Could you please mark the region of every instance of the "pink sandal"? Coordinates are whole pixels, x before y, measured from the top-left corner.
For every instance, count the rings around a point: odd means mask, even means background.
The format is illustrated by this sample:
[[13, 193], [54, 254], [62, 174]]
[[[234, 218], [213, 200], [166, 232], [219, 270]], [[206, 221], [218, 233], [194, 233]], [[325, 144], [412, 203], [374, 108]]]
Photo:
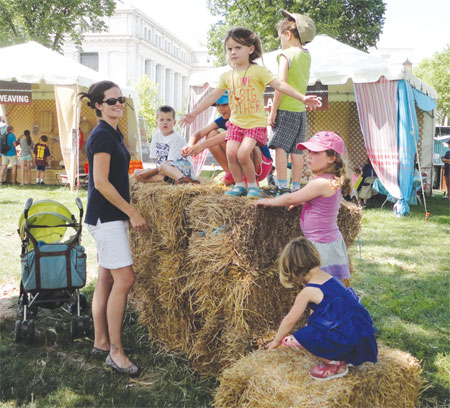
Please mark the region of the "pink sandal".
[[291, 335], [290, 335], [283, 338], [282, 343], [284, 346], [294, 348], [301, 349], [305, 348]]
[[343, 361], [331, 361], [327, 362], [324, 362], [314, 367], [310, 371], [310, 376], [316, 380], [325, 381], [344, 376], [348, 373], [348, 369], [346, 363]]

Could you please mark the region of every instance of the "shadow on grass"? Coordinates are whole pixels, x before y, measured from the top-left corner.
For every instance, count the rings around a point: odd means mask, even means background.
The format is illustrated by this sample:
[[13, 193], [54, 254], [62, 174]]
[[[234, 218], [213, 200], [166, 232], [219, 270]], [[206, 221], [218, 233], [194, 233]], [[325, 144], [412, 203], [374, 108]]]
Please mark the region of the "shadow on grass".
[[[14, 340], [14, 319], [0, 321], [0, 354], [2, 374], [0, 401], [8, 405], [20, 406], [34, 402], [35, 406], [58, 407], [109, 407], [114, 406], [141, 407], [212, 406], [213, 392], [217, 384], [215, 380], [201, 378], [189, 366], [188, 361], [181, 356], [167, 353], [149, 339], [145, 329], [138, 325], [135, 313], [127, 309], [123, 329], [124, 346], [131, 348], [130, 358], [141, 368], [141, 375], [134, 379], [122, 376], [106, 367], [102, 360], [93, 359], [90, 353], [93, 343], [92, 339], [84, 338], [71, 341], [69, 328], [71, 317], [60, 308], [52, 311], [39, 309], [36, 325], [36, 341], [31, 344], [25, 342], [16, 344]], [[89, 287], [88, 298], [92, 293], [92, 287]]]

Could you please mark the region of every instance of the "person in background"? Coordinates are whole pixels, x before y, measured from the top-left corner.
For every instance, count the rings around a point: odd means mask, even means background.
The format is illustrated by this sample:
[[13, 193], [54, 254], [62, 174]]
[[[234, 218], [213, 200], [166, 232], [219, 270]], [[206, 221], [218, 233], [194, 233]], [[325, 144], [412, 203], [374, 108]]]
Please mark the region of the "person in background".
[[[305, 140], [307, 125], [306, 105], [300, 101], [275, 90], [272, 109], [269, 116], [269, 125], [273, 127], [274, 133], [269, 145], [270, 149], [275, 149], [275, 163], [277, 179], [277, 194], [285, 194], [300, 189], [300, 184], [303, 172], [303, 151], [297, 149], [297, 145]], [[316, 32], [314, 23], [308, 16], [290, 13], [282, 9], [282, 13], [285, 18], [277, 24], [276, 28], [281, 42], [282, 50], [278, 57], [279, 65], [279, 79], [286, 82], [302, 94], [306, 93], [310, 73], [311, 57], [309, 52], [303, 47], [314, 39]], [[287, 174], [287, 155], [290, 155], [292, 166], [292, 185], [290, 189]]]
[[47, 145], [48, 138], [46, 135], [42, 135], [39, 142], [34, 145], [33, 152], [35, 156], [35, 161], [37, 173], [36, 176], [36, 184], [40, 185], [44, 185], [45, 172], [47, 163], [47, 158], [50, 157], [50, 151]]
[[6, 130], [7, 140], [8, 146], [10, 147], [9, 151], [5, 154], [1, 154], [2, 158], [2, 166], [0, 172], [0, 185], [6, 183], [7, 169], [10, 164], [12, 168], [11, 177], [11, 182], [14, 184], [18, 184], [17, 179], [17, 153], [16, 149], [17, 143], [15, 134], [13, 126], [8, 126]]
[[20, 138], [18, 142], [20, 145], [21, 150], [20, 151], [19, 161], [21, 173], [21, 185], [27, 184], [31, 184], [31, 169], [32, 157], [33, 143], [30, 132], [29, 130], [25, 130], [23, 135]]
[[[447, 200], [450, 200], [450, 150], [448, 150], [441, 159], [443, 159], [442, 160], [444, 164], [444, 177], [446, 185], [447, 193]], [[450, 141], [448, 141], [447, 145], [450, 149]]]
[[136, 231], [144, 231], [147, 227], [147, 223], [141, 214], [130, 204], [129, 171], [130, 154], [124, 142], [124, 138], [118, 126], [119, 119], [122, 117], [126, 99], [117, 85], [110, 81], [100, 81], [92, 85], [87, 92], [80, 93], [81, 99], [87, 98], [89, 107], [94, 109], [99, 121], [87, 140], [86, 149], [89, 166], [88, 200], [85, 221], [88, 230], [95, 240], [99, 267], [97, 280], [92, 301], [92, 313], [94, 324], [94, 345], [91, 354], [105, 358], [105, 364], [122, 374], [133, 376], [138, 374], [139, 368], [130, 361], [123, 348], [121, 337], [122, 322], [129, 292], [135, 279], [128, 232], [129, 224]]
[[362, 170], [362, 174], [363, 180], [368, 177], [377, 177], [377, 175], [371, 163], [370, 159], [368, 159], [366, 163], [363, 167]]
[[[305, 286], [297, 296], [291, 309], [282, 321], [274, 339], [265, 347], [270, 351], [282, 345], [298, 349], [304, 348], [322, 362], [310, 370], [310, 374], [313, 379], [323, 381], [341, 377], [348, 373], [348, 365], [360, 365], [367, 361], [376, 363], [378, 351], [372, 319], [352, 288], [346, 288], [340, 281], [321, 269], [321, 260], [320, 255], [315, 246], [304, 237], [292, 239], [284, 249], [279, 259], [280, 281], [284, 287]], [[305, 326], [296, 331], [293, 335], [288, 335], [304, 313], [309, 304], [312, 311]]]

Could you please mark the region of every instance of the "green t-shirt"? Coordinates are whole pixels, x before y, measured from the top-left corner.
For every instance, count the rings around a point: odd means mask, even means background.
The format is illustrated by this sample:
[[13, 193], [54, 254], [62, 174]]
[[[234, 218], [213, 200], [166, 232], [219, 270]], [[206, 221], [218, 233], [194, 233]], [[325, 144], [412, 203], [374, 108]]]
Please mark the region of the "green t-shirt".
[[[311, 57], [308, 51], [301, 49], [298, 47], [293, 47], [280, 51], [278, 61], [281, 55], [286, 57], [288, 61], [288, 70], [287, 83], [290, 85], [302, 94], [306, 94], [307, 85], [309, 80], [309, 74], [311, 62]], [[287, 95], [283, 94], [282, 97], [281, 102], [278, 109], [281, 110], [296, 112], [302, 112], [306, 110], [305, 105], [301, 102]]]

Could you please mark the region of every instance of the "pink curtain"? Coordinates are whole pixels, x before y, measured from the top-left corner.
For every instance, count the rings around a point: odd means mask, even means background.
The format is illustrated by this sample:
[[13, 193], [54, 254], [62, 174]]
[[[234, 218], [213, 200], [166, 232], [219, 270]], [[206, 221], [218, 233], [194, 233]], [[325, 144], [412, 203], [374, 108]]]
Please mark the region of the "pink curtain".
[[[197, 116], [193, 123], [187, 128], [185, 128], [185, 136], [187, 139], [198, 130], [204, 127], [215, 119], [217, 115], [215, 107], [210, 107]], [[188, 101], [188, 112], [191, 112], [194, 108], [205, 96], [209, 94], [212, 90], [206, 82], [203, 86], [191, 86]], [[200, 174], [208, 153], [208, 149], [206, 149], [198, 155], [193, 157], [194, 169], [194, 173], [197, 177]]]
[[354, 83], [359, 118], [362, 132], [368, 156], [377, 175], [388, 192], [395, 198], [400, 198], [401, 195], [398, 184], [398, 175], [399, 163], [397, 133], [398, 124], [397, 111], [397, 81], [390, 81], [382, 77], [375, 83]]

